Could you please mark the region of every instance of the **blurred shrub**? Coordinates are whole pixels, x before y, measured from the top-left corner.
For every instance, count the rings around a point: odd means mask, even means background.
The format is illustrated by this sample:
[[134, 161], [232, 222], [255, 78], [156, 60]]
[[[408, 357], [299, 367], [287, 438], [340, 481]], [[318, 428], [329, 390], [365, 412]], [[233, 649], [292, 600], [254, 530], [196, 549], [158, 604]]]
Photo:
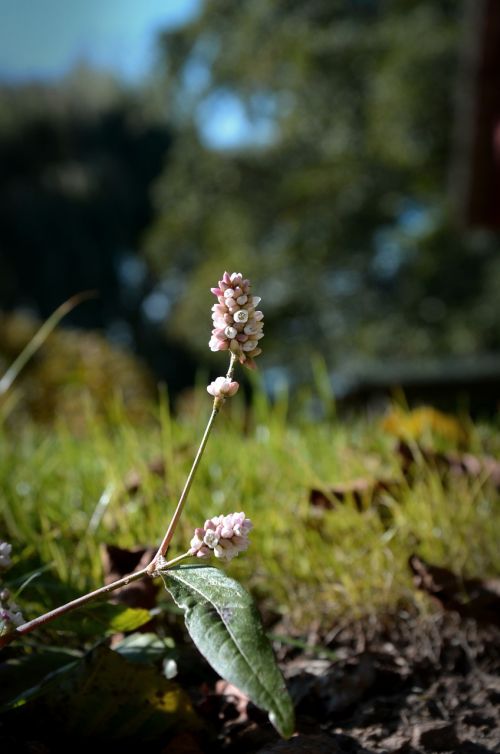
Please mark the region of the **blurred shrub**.
[[[39, 423], [50, 423], [61, 419], [76, 431], [82, 428], [86, 407], [90, 402], [98, 413], [109, 416], [118, 397], [128, 417], [135, 422], [146, 418], [150, 402], [154, 395], [154, 382], [147, 368], [131, 354], [111, 344], [98, 333], [73, 330], [59, 330], [51, 335], [19, 376], [11, 389], [16, 391], [15, 407], [9, 411], [11, 421], [27, 415]], [[41, 323], [26, 314], [0, 314], [0, 372], [4, 372], [33, 337]], [[4, 403], [10, 398], [8, 394], [3, 397]]]

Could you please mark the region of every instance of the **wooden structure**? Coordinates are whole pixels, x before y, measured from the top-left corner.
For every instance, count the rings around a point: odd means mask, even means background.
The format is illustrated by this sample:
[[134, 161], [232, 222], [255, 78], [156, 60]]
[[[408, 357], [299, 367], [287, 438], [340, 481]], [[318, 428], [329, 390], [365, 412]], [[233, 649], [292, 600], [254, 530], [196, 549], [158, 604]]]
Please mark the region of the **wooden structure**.
[[456, 142], [456, 155], [452, 179], [452, 192], [458, 200], [461, 220], [470, 226], [500, 229], [500, 0], [466, 0], [464, 17], [464, 41], [458, 92], [458, 109]]

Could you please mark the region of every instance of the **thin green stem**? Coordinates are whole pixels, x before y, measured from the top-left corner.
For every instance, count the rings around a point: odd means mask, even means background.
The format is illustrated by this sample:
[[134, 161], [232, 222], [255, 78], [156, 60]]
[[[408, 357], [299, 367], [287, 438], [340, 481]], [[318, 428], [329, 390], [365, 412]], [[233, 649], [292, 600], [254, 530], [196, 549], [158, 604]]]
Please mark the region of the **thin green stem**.
[[[211, 431], [217, 415], [225, 399], [215, 398], [211, 415], [209, 419], [203, 436], [185, 484], [175, 510], [164, 537], [158, 550], [152, 561], [148, 567], [148, 573], [152, 574], [157, 568], [157, 560], [165, 556], [179, 521], [189, 494], [193, 480], [202, 457]], [[230, 362], [226, 378], [231, 379], [233, 375], [237, 357], [235, 354], [231, 353]]]
[[199, 447], [183, 489], [175, 510], [164, 537], [156, 554], [148, 568], [148, 573], [152, 573], [156, 570], [158, 559], [164, 557], [173, 536], [183, 510], [197, 469], [200, 462], [212, 428], [219, 409], [214, 406]]
[[231, 353], [231, 355], [229, 367], [226, 376], [227, 379], [232, 379], [234, 372], [235, 367], [237, 360], [237, 356], [233, 353]]

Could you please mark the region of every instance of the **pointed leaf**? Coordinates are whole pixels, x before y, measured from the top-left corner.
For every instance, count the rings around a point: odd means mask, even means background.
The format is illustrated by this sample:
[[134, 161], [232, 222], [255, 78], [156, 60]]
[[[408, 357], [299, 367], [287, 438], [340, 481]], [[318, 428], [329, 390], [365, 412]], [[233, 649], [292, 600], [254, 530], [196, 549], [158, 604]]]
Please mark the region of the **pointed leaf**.
[[239, 583], [213, 567], [184, 566], [165, 571], [161, 574], [167, 589], [177, 604], [184, 610], [186, 626], [197, 648], [220, 675], [246, 693], [255, 704], [268, 712], [270, 720], [278, 732], [285, 738], [292, 735], [294, 728], [294, 716], [292, 704], [281, 673], [276, 663], [271, 646], [266, 636], [256, 607], [251, 597]]
[[[202, 725], [197, 717], [187, 694], [177, 683], [164, 677], [159, 669], [147, 664], [130, 663], [118, 653], [104, 646], [99, 646], [83, 657], [49, 674], [38, 684], [9, 705], [19, 712], [18, 722], [27, 726], [39, 724], [52, 731], [57, 727], [64, 736], [76, 740], [85, 740], [122, 742], [126, 751], [132, 750], [134, 744], [162, 741], [166, 736], [180, 731], [200, 729]], [[112, 751], [119, 750], [111, 746]]]

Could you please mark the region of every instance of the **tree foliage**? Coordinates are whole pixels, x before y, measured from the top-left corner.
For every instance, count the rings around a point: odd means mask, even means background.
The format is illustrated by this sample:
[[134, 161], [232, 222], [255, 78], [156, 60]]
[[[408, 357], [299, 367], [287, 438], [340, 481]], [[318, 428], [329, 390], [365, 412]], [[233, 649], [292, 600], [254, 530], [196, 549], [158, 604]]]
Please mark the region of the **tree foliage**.
[[[493, 325], [500, 312], [493, 291], [500, 272], [492, 237], [460, 231], [450, 210], [447, 189], [452, 154], [461, 21], [461, 5], [449, 0], [429, 1], [322, 0], [238, 3], [207, 0], [199, 17], [186, 27], [164, 34], [163, 43], [169, 112], [178, 133], [174, 154], [156, 188], [157, 217], [147, 237], [147, 253], [159, 272], [179, 280], [176, 306], [169, 322], [171, 331], [206, 349], [199, 322], [206, 316], [207, 288], [219, 269], [239, 269], [257, 278], [267, 317], [267, 363], [303, 365], [306, 351], [321, 351], [332, 364], [351, 358], [465, 353], [496, 348], [500, 343]], [[213, 134], [222, 108], [242, 110], [244, 124], [252, 126], [255, 139], [213, 149]]]
[[148, 313], [147, 298], [158, 294], [153, 275], [140, 254], [141, 237], [153, 216], [149, 190], [167, 158], [173, 136], [150, 89], [131, 90], [105, 74], [81, 68], [56, 84], [3, 85], [0, 89], [0, 308], [8, 311], [23, 306], [43, 320], [66, 299], [78, 292], [91, 289], [98, 293], [95, 300], [75, 309], [66, 321], [79, 327], [103, 329], [113, 341], [136, 349], [170, 385], [173, 392], [193, 377], [190, 357], [173, 343], [167, 343], [158, 321]]

